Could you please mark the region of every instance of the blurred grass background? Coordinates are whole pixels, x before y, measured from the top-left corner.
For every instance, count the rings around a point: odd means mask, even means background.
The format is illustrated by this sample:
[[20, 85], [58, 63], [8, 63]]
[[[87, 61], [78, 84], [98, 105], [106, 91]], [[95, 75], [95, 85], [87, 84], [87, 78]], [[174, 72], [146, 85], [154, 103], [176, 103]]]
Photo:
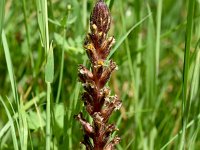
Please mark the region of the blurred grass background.
[[[194, 0], [147, 0], [143, 1], [135, 0], [107, 0], [106, 3], [110, 6], [112, 17], [112, 25], [109, 34], [115, 37], [116, 43], [110, 56], [118, 65], [118, 70], [112, 76], [109, 83], [113, 94], [115, 93], [123, 100], [123, 106], [120, 111], [114, 112], [110, 122], [115, 122], [120, 130], [116, 132], [122, 139], [116, 149], [123, 150], [141, 149], [146, 150], [168, 149], [184, 149], [198, 150], [200, 146], [200, 135], [199, 131], [200, 115], [200, 19], [200, 0]], [[35, 149], [57, 149], [61, 150], [84, 149], [80, 144], [82, 133], [80, 124], [72, 117], [81, 111], [86, 115], [80, 96], [83, 89], [77, 78], [77, 70], [78, 64], [84, 64], [89, 67], [88, 60], [82, 45], [85, 36], [89, 29], [89, 17], [96, 0], [24, 0], [20, 1], [12, 0], [0, 0], [0, 7], [0, 100], [0, 149], [18, 150]]]

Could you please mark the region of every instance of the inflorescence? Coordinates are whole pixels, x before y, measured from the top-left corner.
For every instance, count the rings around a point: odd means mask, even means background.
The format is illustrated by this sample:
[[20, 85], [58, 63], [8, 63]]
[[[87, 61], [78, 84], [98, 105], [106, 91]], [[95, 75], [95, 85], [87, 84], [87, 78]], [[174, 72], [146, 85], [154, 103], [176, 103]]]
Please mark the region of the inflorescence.
[[84, 131], [84, 138], [82, 142], [86, 147], [87, 150], [115, 150], [115, 145], [119, 143], [120, 138], [116, 136], [111, 141], [110, 136], [113, 132], [117, 130], [114, 124], [109, 124], [108, 121], [113, 111], [119, 109], [121, 106], [121, 101], [116, 95], [111, 97], [109, 87], [106, 85], [113, 71], [116, 70], [116, 63], [111, 60], [109, 62], [106, 66], [108, 56], [115, 41], [114, 37], [107, 37], [108, 32], [110, 28], [111, 20], [110, 12], [107, 6], [103, 0], [98, 0], [94, 8], [90, 18], [90, 27], [91, 33], [88, 33], [85, 40], [84, 45], [88, 57], [91, 63], [91, 70], [87, 69], [84, 65], [80, 65], [78, 71], [79, 80], [83, 84], [84, 92], [82, 95], [82, 99], [84, 103], [86, 110], [93, 119], [92, 125], [84, 119], [82, 113], [80, 113], [74, 117], [81, 123]]

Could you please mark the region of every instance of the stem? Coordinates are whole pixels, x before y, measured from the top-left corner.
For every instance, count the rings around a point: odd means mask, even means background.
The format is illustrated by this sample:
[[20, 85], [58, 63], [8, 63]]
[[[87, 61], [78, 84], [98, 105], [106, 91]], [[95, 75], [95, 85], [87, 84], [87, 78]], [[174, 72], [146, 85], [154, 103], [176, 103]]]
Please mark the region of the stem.
[[60, 102], [59, 101], [61, 91], [62, 83], [63, 76], [64, 62], [64, 45], [66, 33], [66, 29], [64, 27], [64, 29], [63, 44], [61, 58], [61, 62], [60, 73], [59, 80], [58, 91], [56, 99], [56, 103]]
[[46, 112], [46, 150], [50, 150], [51, 138], [51, 127], [50, 123], [51, 125], [51, 121], [50, 116], [51, 118], [50, 111], [50, 105], [51, 107], [50, 102], [51, 88], [51, 87], [50, 83], [47, 83], [47, 103], [46, 107], [47, 105]]
[[187, 99], [188, 83], [189, 64], [190, 52], [190, 48], [192, 32], [193, 20], [194, 8], [195, 0], [190, 0], [188, 6], [187, 26], [186, 31], [186, 36], [185, 51], [184, 55], [183, 76], [183, 80], [182, 99], [182, 119], [183, 133], [182, 133], [180, 149], [181, 150], [187, 148], [185, 147], [186, 135], [186, 130], [188, 114], [188, 108], [186, 104], [187, 103]]
[[[30, 41], [30, 37], [28, 25], [27, 17], [26, 8], [26, 4], [25, 0], [21, 1], [23, 2], [23, 9], [24, 19], [26, 34], [27, 42], [29, 53], [29, 58], [30, 56], [32, 70], [34, 71], [34, 63], [33, 56], [31, 50]], [[35, 76], [35, 72], [33, 72], [34, 77]]]

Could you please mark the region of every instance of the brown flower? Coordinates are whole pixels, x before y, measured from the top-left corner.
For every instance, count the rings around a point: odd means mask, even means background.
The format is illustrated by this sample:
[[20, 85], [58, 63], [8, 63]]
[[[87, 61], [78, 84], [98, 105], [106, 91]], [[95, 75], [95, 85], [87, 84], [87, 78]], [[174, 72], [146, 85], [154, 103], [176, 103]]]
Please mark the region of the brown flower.
[[[114, 124], [109, 124], [108, 121], [113, 111], [121, 107], [121, 100], [116, 96], [110, 96], [110, 89], [106, 85], [110, 78], [111, 74], [116, 68], [116, 63], [111, 60], [107, 66], [105, 61], [110, 53], [111, 48], [115, 41], [116, 40], [112, 37], [107, 38], [107, 34], [110, 28], [111, 17], [109, 10], [107, 6], [103, 0], [99, 0], [96, 4], [93, 10], [92, 14], [90, 18], [90, 26], [91, 32], [85, 37], [84, 47], [91, 63], [91, 71], [84, 66], [80, 64], [78, 71], [79, 80], [83, 85], [85, 91], [82, 95], [82, 99], [84, 103], [86, 110], [93, 120], [92, 124], [89, 123], [83, 118], [82, 113], [80, 113], [74, 117], [81, 123], [84, 131], [84, 138], [82, 142], [86, 147], [87, 150], [114, 150], [115, 145], [119, 143], [120, 139], [119, 137], [115, 137], [114, 139], [110, 140], [110, 136], [113, 132], [117, 130]], [[90, 139], [92, 138], [93, 144], [91, 143]]]
[[95, 27], [98, 31], [98, 33], [104, 32], [103, 33], [107, 34], [108, 30], [110, 29], [110, 25], [111, 19], [109, 10], [107, 6], [104, 2], [103, 0], [99, 0], [95, 6], [92, 13], [90, 20], [90, 27], [92, 32], [94, 28], [93, 29], [94, 25], [97, 27]]

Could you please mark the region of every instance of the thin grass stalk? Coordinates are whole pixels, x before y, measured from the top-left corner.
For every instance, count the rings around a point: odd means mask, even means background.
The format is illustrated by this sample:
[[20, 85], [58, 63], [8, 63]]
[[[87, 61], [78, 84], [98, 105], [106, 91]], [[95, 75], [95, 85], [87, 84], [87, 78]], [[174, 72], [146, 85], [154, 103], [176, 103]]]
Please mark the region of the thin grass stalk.
[[83, 18], [82, 16], [83, 27], [86, 28], [87, 22], [87, 0], [83, 0]]
[[51, 148], [51, 83], [53, 82], [54, 76], [54, 60], [53, 51], [52, 42], [50, 48], [48, 51], [47, 60], [45, 68], [45, 81], [47, 85], [47, 96], [46, 113], [46, 150], [50, 150]]
[[4, 109], [5, 108], [7, 116], [8, 116], [10, 125], [11, 127], [11, 132], [14, 148], [14, 150], [19, 150], [17, 138], [14, 124], [13, 119], [10, 112], [9, 111], [9, 110], [4, 101], [2, 97], [0, 95], [0, 100], [3, 105]]
[[[42, 92], [44, 93], [42, 93], [36, 97], [32, 99], [28, 102], [26, 103], [24, 107], [24, 111], [28, 110], [33, 104], [34, 106], [34, 102], [39, 102], [41, 99], [42, 98], [46, 96], [46, 93]], [[0, 131], [0, 140], [2, 138], [5, 133], [9, 130], [10, 126], [10, 122], [8, 121]], [[16, 112], [13, 117], [14, 120], [16, 120], [19, 116], [18, 112], [17, 114]]]
[[[20, 106], [17, 111], [15, 110], [13, 105], [11, 101], [7, 98], [8, 101], [13, 114], [13, 116], [15, 116], [17, 116], [17, 112], [19, 112], [18, 115], [18, 120], [16, 119], [14, 121], [14, 118], [15, 117], [13, 117], [13, 121], [17, 122], [16, 123], [16, 126], [18, 133], [21, 133], [21, 129], [23, 128], [20, 123], [21, 123], [20, 120], [21, 122], [20, 118], [21, 120], [21, 115], [20, 110], [21, 112]], [[22, 140], [23, 138], [22, 134], [19, 134], [19, 142], [22, 150], [23, 143]]]
[[[137, 129], [138, 129], [136, 133], [136, 137], [132, 139], [134, 139], [134, 141], [142, 141], [141, 142], [145, 139], [143, 139], [144, 135], [143, 131], [141, 114], [134, 112], [139, 112], [141, 109], [141, 105], [139, 105], [141, 101], [139, 101], [140, 97], [140, 90], [142, 86], [141, 85], [142, 78], [141, 73], [141, 71], [142, 67], [138, 67], [142, 64], [142, 52], [138, 52], [136, 56], [136, 62], [134, 67], [135, 69], [135, 86], [137, 90], [135, 92], [135, 105], [134, 109], [135, 111], [133, 112], [135, 116], [135, 124], [139, 125], [138, 126]], [[144, 2], [142, 1], [138, 1], [137, 0], [135, 9], [134, 11], [136, 15], [136, 21], [138, 22], [142, 19], [143, 11], [142, 6]], [[142, 27], [142, 25], [139, 25], [135, 32], [136, 32], [137, 44], [137, 51], [139, 51], [142, 47], [142, 43], [143, 43], [141, 31]], [[132, 147], [138, 147], [138, 146], [137, 142], [134, 142], [134, 144], [132, 144]], [[130, 142], [131, 144], [133, 141], [133, 140]], [[128, 150], [128, 145], [127, 148]]]
[[47, 83], [47, 98], [46, 113], [46, 150], [50, 150], [51, 142], [51, 116], [50, 112], [51, 110], [50, 106], [51, 107], [50, 103], [51, 103], [50, 99], [51, 91], [51, 84], [49, 83]]
[[[147, 35], [147, 44], [145, 52], [145, 72], [146, 79], [145, 77], [146, 91], [146, 100], [145, 105], [148, 107], [153, 107], [153, 103], [156, 97], [156, 59], [155, 42], [155, 28], [154, 24], [153, 15], [151, 15], [148, 21], [147, 30], [148, 28]], [[147, 4], [147, 9], [149, 14], [151, 13], [151, 9], [148, 3]]]
[[16, 104], [18, 105], [19, 102], [18, 97], [17, 91], [16, 80], [15, 82], [13, 67], [11, 58], [10, 53], [10, 52], [7, 41], [6, 36], [4, 30], [2, 32], [2, 41], [5, 55], [7, 66], [9, 77], [11, 84], [12, 91], [14, 99]]
[[46, 113], [46, 150], [50, 150], [51, 146], [51, 83], [53, 82], [54, 74], [54, 63], [53, 50], [52, 43], [50, 47], [49, 41], [49, 37], [48, 18], [47, 0], [41, 0], [43, 1], [38, 0], [36, 1], [37, 7], [38, 22], [41, 35], [41, 40], [43, 43], [45, 51], [47, 57], [46, 58], [45, 75], [45, 80], [47, 87], [47, 94]]
[[[9, 77], [11, 84], [12, 91], [13, 93], [14, 101], [17, 107], [17, 110], [20, 111], [19, 98], [17, 90], [17, 86], [14, 74], [13, 66], [10, 54], [10, 52], [7, 41], [6, 36], [4, 31], [3, 29], [2, 35], [2, 39], [4, 51], [6, 60], [7, 66]], [[16, 121], [18, 131], [20, 134], [20, 127], [18, 121]], [[13, 107], [12, 106], [11, 102], [9, 101], [10, 104], [14, 113], [14, 117], [16, 113], [15, 112]], [[20, 135], [19, 138], [21, 145], [22, 147], [22, 141], [21, 143], [22, 139]]]
[[157, 9], [156, 26], [156, 44], [155, 48], [156, 50], [155, 54], [156, 60], [156, 64], [155, 68], [156, 66], [155, 72], [156, 70], [155, 80], [156, 80], [155, 84], [156, 84], [155, 90], [155, 94], [158, 96], [157, 101], [155, 105], [154, 114], [152, 117], [152, 120], [155, 121], [157, 112], [157, 110], [159, 107], [161, 103], [161, 99], [159, 99], [159, 94], [161, 93], [157, 87], [158, 87], [159, 77], [159, 70], [160, 58], [161, 38], [161, 31], [162, 15], [162, 8], [163, 0], [159, 0], [157, 5]]
[[0, 3], [0, 44], [1, 42], [2, 37], [1, 34], [2, 36], [2, 31], [4, 22], [5, 8], [5, 0], [1, 0]]
[[[17, 106], [17, 110], [20, 111], [19, 98], [17, 90], [17, 87], [15, 78], [14, 73], [13, 66], [10, 54], [10, 52], [7, 41], [6, 36], [4, 30], [2, 32], [2, 41], [5, 55], [7, 66], [9, 77], [11, 84], [12, 91], [13, 93], [12, 92], [14, 99], [15, 105]], [[18, 121], [16, 121], [18, 132], [20, 133], [20, 127]], [[21, 145], [22, 147], [22, 141], [21, 143], [22, 139], [20, 134], [19, 138]], [[14, 110], [10, 101], [9, 102], [10, 104], [14, 113], [14, 115], [16, 114]]]
[[[135, 92], [133, 93], [137, 93], [137, 90], [135, 86], [136, 80], [135, 82], [134, 70], [133, 63], [131, 55], [130, 47], [129, 46], [129, 41], [127, 37], [125, 40], [125, 47], [128, 59], [128, 65], [130, 73], [131, 81], [130, 87], [133, 89], [131, 90]], [[120, 7], [120, 13], [122, 21], [122, 28], [123, 32], [127, 33], [126, 32], [126, 20], [123, 18], [125, 18], [124, 15], [124, 10], [122, 9], [123, 7]], [[134, 105], [131, 105], [129, 109], [130, 109], [130, 110], [132, 113], [134, 109]], [[133, 100], [134, 99], [136, 99], [134, 98], [138, 96], [134, 94]], [[120, 0], [120, 5], [122, 6], [122, 1]]]
[[107, 60], [111, 58], [112, 56], [117, 50], [126, 39], [135, 28], [136, 28], [151, 16], [151, 13], [147, 15], [138, 22], [135, 24], [123, 35], [121, 37], [116, 44], [113, 49], [110, 53], [108, 57], [107, 56]]
[[160, 39], [161, 33], [161, 26], [162, 18], [161, 20], [162, 16], [162, 6], [163, 0], [159, 0], [158, 2], [157, 11], [157, 19], [156, 34], [156, 76], [158, 76], [159, 72], [159, 66], [160, 50], [160, 43], [161, 41], [160, 42], [161, 37]]
[[28, 25], [27, 16], [26, 1], [24, 0], [22, 1], [23, 9], [24, 21], [26, 33], [26, 36], [28, 48], [29, 54], [31, 65], [33, 72], [33, 76], [35, 76], [34, 67], [34, 62], [32, 53], [31, 48], [30, 41], [30, 37]]
[[[134, 66], [135, 70], [135, 84], [136, 84], [135, 86], [137, 90], [136, 92], [135, 90], [136, 96], [135, 95], [136, 100], [135, 100], [136, 105], [136, 109], [138, 108], [139, 110], [138, 103], [140, 90], [141, 74], [141, 67], [137, 67], [142, 63], [141, 55], [142, 57], [142, 53], [140, 52], [138, 52], [136, 56], [136, 62]], [[136, 42], [137, 46], [137, 50], [139, 51], [142, 47], [142, 36], [140, 32], [142, 26], [140, 24], [136, 30], [137, 44]], [[141, 7], [143, 3], [142, 1], [137, 1], [136, 5], [137, 7], [134, 12], [136, 13], [136, 20], [137, 22], [141, 20], [142, 13], [142, 9]], [[137, 110], [136, 111], [137, 113]]]
[[61, 57], [61, 61], [60, 72], [59, 79], [58, 90], [56, 98], [56, 103], [58, 103], [60, 98], [61, 89], [62, 85], [63, 77], [64, 61], [64, 46], [66, 34], [66, 24], [63, 28], [63, 38], [64, 36], [63, 41], [62, 50]]
[[[183, 134], [183, 130], [180, 130], [177, 134], [172, 137], [167, 143], [160, 148], [160, 150], [165, 150], [167, 147], [168, 146], [176, 140], [174, 139], [176, 139], [182, 135]], [[186, 129], [190, 129], [188, 128], [192, 127], [193, 124], [195, 124], [195, 122], [198, 122], [199, 125], [200, 121], [200, 114], [197, 115], [197, 116], [186, 125]]]
[[21, 133], [20, 131], [21, 134], [20, 135], [22, 140], [22, 144], [21, 146], [22, 150], [27, 150], [28, 146], [28, 128], [27, 117], [26, 112], [24, 108], [24, 105], [22, 100], [20, 100], [20, 115], [19, 120]]
[[[200, 95], [199, 91], [200, 87], [200, 54], [200, 39], [199, 39], [195, 47], [195, 51], [192, 58], [193, 58], [194, 63], [193, 61], [192, 65], [193, 63], [192, 73], [190, 89], [189, 94], [190, 102], [189, 106], [189, 110], [191, 109], [192, 111], [189, 111], [188, 115], [189, 116], [191, 116], [191, 114], [194, 109], [192, 109], [192, 103], [195, 103], [196, 101], [196, 106], [195, 111], [192, 115], [195, 116], [199, 113], [200, 103], [199, 104], [200, 99]], [[196, 145], [195, 141], [197, 140], [198, 142], [198, 135], [200, 127], [200, 121], [196, 121], [194, 125], [192, 130], [189, 131], [191, 131], [190, 134], [192, 138], [189, 141], [188, 147], [192, 148], [190, 149], [195, 149]]]
[[61, 62], [60, 72], [59, 79], [58, 90], [56, 98], [56, 103], [60, 102], [59, 101], [61, 90], [63, 78], [64, 63], [64, 53], [65, 49], [64, 51], [65, 41], [66, 33], [68, 26], [68, 22], [70, 15], [71, 11], [69, 7], [68, 9], [68, 13], [67, 14], [66, 20], [62, 26], [63, 28], [63, 40], [62, 47]]
[[188, 3], [188, 13], [187, 20], [185, 45], [184, 61], [183, 70], [183, 80], [182, 85], [183, 83], [182, 96], [182, 128], [183, 132], [181, 138], [180, 146], [180, 150], [185, 149], [186, 149], [186, 129], [188, 114], [188, 109], [187, 102], [188, 104], [190, 103], [187, 97], [188, 85], [188, 79], [190, 55], [191, 41], [193, 25], [193, 21], [194, 9], [195, 0], [190, 0]]

